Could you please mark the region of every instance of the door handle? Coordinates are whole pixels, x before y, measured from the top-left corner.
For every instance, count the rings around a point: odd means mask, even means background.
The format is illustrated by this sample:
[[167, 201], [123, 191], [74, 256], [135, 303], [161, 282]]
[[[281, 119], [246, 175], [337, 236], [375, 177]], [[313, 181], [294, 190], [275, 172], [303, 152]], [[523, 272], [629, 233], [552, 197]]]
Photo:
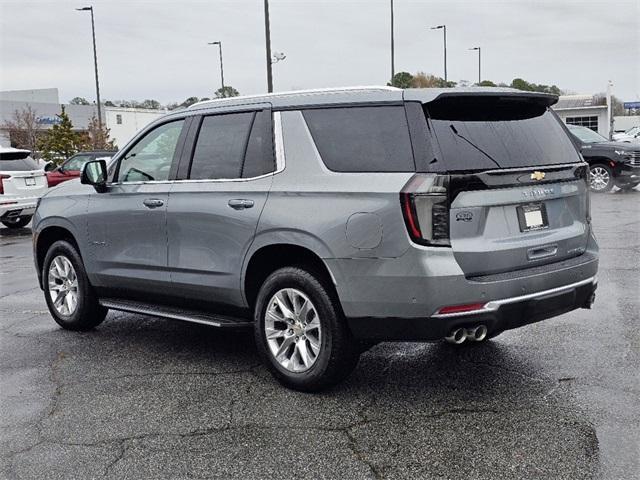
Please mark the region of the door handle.
[[243, 199], [232, 199], [228, 201], [228, 205], [232, 208], [236, 210], [239, 210], [251, 208], [255, 205], [253, 200]]
[[144, 200], [143, 203], [146, 207], [152, 209], [160, 207], [164, 205], [164, 201], [159, 199], [150, 198]]

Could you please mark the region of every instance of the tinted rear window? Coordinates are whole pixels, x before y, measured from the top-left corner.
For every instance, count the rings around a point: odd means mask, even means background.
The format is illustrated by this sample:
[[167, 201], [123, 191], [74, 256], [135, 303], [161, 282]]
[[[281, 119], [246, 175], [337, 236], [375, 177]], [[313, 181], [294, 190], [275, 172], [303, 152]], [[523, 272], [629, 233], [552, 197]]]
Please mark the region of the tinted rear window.
[[370, 107], [358, 107], [315, 109], [305, 110], [303, 114], [324, 164], [331, 170], [341, 172], [406, 172], [415, 171], [410, 139], [405, 112], [403, 106], [372, 106]]
[[4, 154], [0, 159], [0, 171], [27, 171], [38, 170], [41, 168], [36, 161], [29, 157], [24, 158], [20, 159], [5, 159]]
[[529, 101], [504, 97], [481, 98], [455, 97], [433, 102], [427, 105], [426, 110], [431, 119], [432, 126], [443, 156], [446, 170], [468, 170], [525, 167], [579, 162], [580, 158], [569, 137], [558, 120], [546, 106]]

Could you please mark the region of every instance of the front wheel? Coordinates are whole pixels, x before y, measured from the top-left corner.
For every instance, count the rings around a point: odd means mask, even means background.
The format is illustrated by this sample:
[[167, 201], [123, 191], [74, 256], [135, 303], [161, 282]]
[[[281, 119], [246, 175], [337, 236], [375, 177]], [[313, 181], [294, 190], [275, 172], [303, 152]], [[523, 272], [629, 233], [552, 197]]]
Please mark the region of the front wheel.
[[108, 310], [100, 305], [86, 274], [82, 260], [74, 245], [63, 239], [52, 244], [47, 253], [43, 265], [42, 278], [47, 306], [54, 320], [65, 329], [79, 331], [87, 331], [99, 325], [105, 318]]
[[602, 193], [610, 191], [613, 187], [614, 183], [613, 178], [613, 172], [609, 166], [602, 164], [595, 164], [590, 167], [590, 186], [591, 190], [598, 193]]
[[2, 220], [2, 224], [4, 224], [8, 228], [14, 229], [21, 228], [27, 225], [31, 221], [32, 215], [22, 216], [16, 217], [9, 219]]
[[258, 350], [272, 374], [284, 385], [292, 389], [309, 392], [322, 390], [339, 382], [351, 373], [357, 364], [359, 353], [354, 341], [332, 297], [328, 286], [320, 277], [300, 268], [286, 267], [273, 272], [264, 282], [257, 297], [255, 312], [255, 337]]

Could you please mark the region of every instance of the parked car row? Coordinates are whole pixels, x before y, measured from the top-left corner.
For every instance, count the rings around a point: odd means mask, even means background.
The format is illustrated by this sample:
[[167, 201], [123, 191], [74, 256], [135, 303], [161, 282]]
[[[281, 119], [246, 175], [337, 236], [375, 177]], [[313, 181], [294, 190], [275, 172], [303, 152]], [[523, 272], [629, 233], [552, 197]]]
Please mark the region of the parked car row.
[[639, 143], [640, 145], [640, 126], [635, 126], [623, 132], [614, 133], [612, 137], [614, 141], [622, 142], [626, 142]]
[[89, 161], [99, 159], [110, 159], [114, 152], [97, 151], [93, 152], [81, 152], [69, 158], [58, 167], [47, 165], [43, 168], [37, 161], [32, 158], [30, 150], [0, 147], [0, 222], [9, 228], [20, 228], [25, 226], [29, 223], [36, 208], [39, 198], [43, 196], [49, 188], [57, 185], [62, 182], [78, 177], [83, 165]]

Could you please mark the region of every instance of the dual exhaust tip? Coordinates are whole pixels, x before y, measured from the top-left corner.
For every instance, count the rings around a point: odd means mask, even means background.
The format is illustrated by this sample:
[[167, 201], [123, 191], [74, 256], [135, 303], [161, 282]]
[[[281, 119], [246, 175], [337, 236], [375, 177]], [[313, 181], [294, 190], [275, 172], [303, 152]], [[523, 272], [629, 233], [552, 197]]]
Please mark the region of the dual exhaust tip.
[[484, 325], [478, 325], [478, 326], [467, 328], [459, 328], [453, 329], [445, 339], [447, 342], [458, 345], [468, 340], [472, 342], [480, 342], [486, 339], [488, 331], [487, 327]]

